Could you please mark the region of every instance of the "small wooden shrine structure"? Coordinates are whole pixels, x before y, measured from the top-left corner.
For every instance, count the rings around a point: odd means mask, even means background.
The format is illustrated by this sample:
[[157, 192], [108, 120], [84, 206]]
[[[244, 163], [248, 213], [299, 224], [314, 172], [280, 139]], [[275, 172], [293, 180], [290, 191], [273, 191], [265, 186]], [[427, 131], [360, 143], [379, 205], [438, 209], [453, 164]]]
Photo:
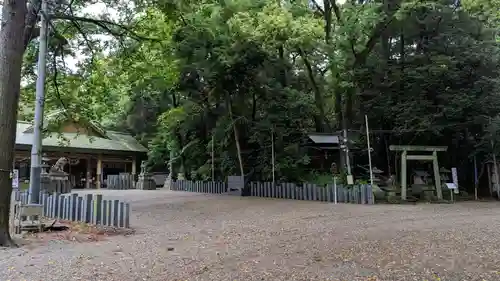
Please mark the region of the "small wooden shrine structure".
[[429, 185], [431, 181], [431, 176], [428, 172], [420, 170], [415, 170], [412, 175], [413, 183], [413, 184], [420, 185]]
[[[436, 190], [438, 200], [442, 200], [442, 189], [441, 178], [438, 160], [437, 152], [443, 152], [447, 151], [447, 146], [416, 146], [394, 145], [389, 146], [390, 151], [402, 151], [401, 156], [401, 199], [406, 201], [407, 197], [407, 160], [428, 161], [432, 161], [433, 163], [434, 182]], [[408, 155], [408, 152], [422, 152], [427, 153], [432, 152], [432, 155]]]

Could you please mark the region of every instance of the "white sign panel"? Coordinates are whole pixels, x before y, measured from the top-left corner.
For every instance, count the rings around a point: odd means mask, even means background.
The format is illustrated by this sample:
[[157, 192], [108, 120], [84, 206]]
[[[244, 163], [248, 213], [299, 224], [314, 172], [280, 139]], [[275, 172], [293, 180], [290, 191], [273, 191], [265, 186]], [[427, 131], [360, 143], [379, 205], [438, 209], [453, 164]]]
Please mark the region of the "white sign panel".
[[455, 190], [459, 188], [453, 183], [446, 183], [447, 188], [451, 190]]
[[347, 175], [347, 184], [349, 185], [353, 185], [354, 183], [354, 179], [352, 175]]
[[15, 169], [14, 169], [12, 173], [12, 188], [17, 189], [19, 188], [19, 170]]

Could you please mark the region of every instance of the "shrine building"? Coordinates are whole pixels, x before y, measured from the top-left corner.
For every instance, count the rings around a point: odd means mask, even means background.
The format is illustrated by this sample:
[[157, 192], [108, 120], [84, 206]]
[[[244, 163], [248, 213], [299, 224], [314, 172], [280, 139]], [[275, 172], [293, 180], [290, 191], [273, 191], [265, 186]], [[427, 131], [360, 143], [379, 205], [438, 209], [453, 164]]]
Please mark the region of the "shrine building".
[[[78, 121], [59, 119], [58, 132], [45, 133], [42, 146], [43, 162], [51, 166], [61, 157], [66, 157], [70, 162], [65, 168], [65, 172], [69, 173], [73, 188], [99, 188], [104, 187], [107, 176], [122, 173], [129, 173], [136, 176], [139, 162], [146, 158], [147, 149], [142, 145], [129, 133], [105, 130], [98, 123], [82, 120]], [[20, 183], [30, 179], [30, 159], [33, 136], [33, 122], [18, 121], [17, 128], [15, 151], [15, 168], [19, 170]], [[47, 116], [46, 120], [57, 117], [61, 118], [64, 112], [60, 111]]]

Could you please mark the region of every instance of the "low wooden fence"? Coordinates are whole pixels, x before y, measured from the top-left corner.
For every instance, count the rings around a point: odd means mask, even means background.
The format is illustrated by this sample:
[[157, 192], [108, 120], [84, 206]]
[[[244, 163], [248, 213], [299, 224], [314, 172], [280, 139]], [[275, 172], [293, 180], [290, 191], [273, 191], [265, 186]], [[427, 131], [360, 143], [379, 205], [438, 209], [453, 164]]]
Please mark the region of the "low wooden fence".
[[108, 175], [106, 181], [106, 185], [108, 190], [109, 189], [120, 190], [135, 189], [135, 180], [133, 175], [126, 173], [118, 175]]
[[227, 185], [223, 182], [211, 182], [197, 181], [193, 181], [179, 180], [181, 181], [176, 181], [171, 184], [171, 190], [176, 191], [186, 191], [190, 192], [209, 193], [219, 194], [227, 192]]
[[[75, 193], [68, 193], [64, 194], [56, 193], [51, 194], [45, 193], [40, 193], [40, 203], [43, 207], [42, 215], [49, 218], [81, 222], [97, 225], [118, 227], [121, 228], [130, 228], [130, 204], [119, 200], [110, 200], [104, 199], [102, 194], [91, 194], [79, 195]], [[28, 192], [23, 192], [17, 191], [15, 195], [16, 201], [22, 204], [28, 204]]]
[[287, 199], [300, 200], [320, 201], [327, 202], [366, 204], [374, 204], [374, 199], [371, 185], [362, 185], [346, 186], [330, 184], [323, 186], [319, 186], [315, 184], [306, 183], [301, 186], [293, 183], [286, 183], [274, 184], [271, 182], [252, 182], [250, 192], [251, 196], [262, 197]]
[[[271, 182], [250, 182], [250, 196], [272, 198], [276, 198], [298, 200], [304, 200], [343, 203], [368, 204], [374, 204], [374, 197], [371, 185], [362, 185], [346, 186], [330, 184], [325, 186], [321, 186], [314, 184], [307, 183], [300, 185], [292, 183], [284, 183], [274, 184]], [[225, 193], [228, 191], [227, 184], [223, 182], [213, 182], [191, 181], [181, 180], [172, 183], [171, 191], [184, 191], [204, 193]]]

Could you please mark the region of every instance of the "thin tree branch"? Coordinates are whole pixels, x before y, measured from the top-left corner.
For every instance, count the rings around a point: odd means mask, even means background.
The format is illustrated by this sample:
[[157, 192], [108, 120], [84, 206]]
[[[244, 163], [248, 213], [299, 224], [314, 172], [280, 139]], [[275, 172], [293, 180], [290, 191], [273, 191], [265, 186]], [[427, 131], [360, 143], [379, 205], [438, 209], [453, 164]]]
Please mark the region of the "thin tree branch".
[[69, 2], [64, 12], [69, 11], [67, 10], [71, 11], [72, 15], [73, 14], [72, 9], [73, 5], [75, 1], [76, 0], [71, 0], [70, 3]]
[[[331, 6], [333, 10], [338, 23], [343, 26], [344, 26], [344, 20], [343, 18], [339, 7], [335, 0], [331, 1], [330, 2]], [[352, 33], [349, 37], [349, 41], [351, 50], [355, 58], [356, 56], [357, 58], [357, 53], [355, 49], [355, 38], [353, 38]], [[359, 14], [359, 11], [362, 9], [358, 9], [357, 14]]]
[[[385, 19], [381, 21], [376, 25], [371, 34], [362, 51], [358, 53], [354, 53], [355, 59], [354, 66], [358, 66], [363, 64], [366, 60], [369, 54], [375, 46], [382, 34], [393, 21], [395, 19], [395, 15], [400, 8], [401, 4], [404, 0], [400, 2], [394, 5], [396, 6], [387, 12], [385, 16]], [[413, 7], [415, 7], [420, 2], [416, 1]]]
[[[53, 58], [52, 62], [54, 74], [53, 77], [53, 82], [55, 90], [56, 96], [64, 110], [66, 116], [70, 117], [68, 113], [68, 109], [66, 105], [62, 99], [59, 88], [59, 85], [57, 80], [58, 76], [57, 58], [57, 54], [58, 52], [56, 51], [53, 56]], [[64, 60], [62, 53], [62, 47], [61, 50], [61, 56]]]
[[74, 22], [84, 22], [93, 24], [101, 28], [110, 34], [114, 36], [119, 37], [129, 36], [136, 40], [160, 41], [159, 39], [146, 37], [138, 34], [131, 29], [130, 27], [106, 20], [102, 20], [76, 16], [60, 14], [51, 15], [52, 20], [53, 19], [68, 20]]
[[59, 45], [61, 48], [66, 45], [68, 44], [68, 42], [66, 38], [62, 35], [58, 31], [55, 27], [53, 23], [50, 21], [48, 21], [49, 27], [50, 25], [51, 30], [54, 35], [53, 37], [59, 40]]
[[340, 9], [335, 0], [331, 1], [330, 2], [331, 6], [333, 9], [333, 10], [338, 22], [341, 24], [343, 24], [343, 20], [342, 18]]
[[311, 65], [304, 51], [300, 48], [298, 48], [298, 52], [299, 54], [303, 60], [304, 64], [306, 67], [307, 73], [315, 94], [315, 99], [316, 105], [319, 111], [321, 121], [320, 119], [322, 129], [326, 128], [325, 127], [329, 130], [329, 125], [326, 119], [323, 102], [323, 97], [319, 87], [315, 79], [313, 70]]
[[[95, 53], [91, 43], [85, 32], [82, 29], [80, 25], [77, 21], [71, 21], [71, 23], [77, 30], [82, 36], [87, 46], [87, 47], [91, 53], [90, 64], [93, 65], [95, 56]], [[74, 15], [72, 7], [70, 3], [69, 8], [70, 12], [73, 16], [73, 13]], [[73, 1], [71, 3], [74, 1], [75, 0], [71, 0]]]
[[324, 11], [315, 0], [312, 0], [312, 2], [318, 11], [319, 10], [323, 15], [324, 13]]

